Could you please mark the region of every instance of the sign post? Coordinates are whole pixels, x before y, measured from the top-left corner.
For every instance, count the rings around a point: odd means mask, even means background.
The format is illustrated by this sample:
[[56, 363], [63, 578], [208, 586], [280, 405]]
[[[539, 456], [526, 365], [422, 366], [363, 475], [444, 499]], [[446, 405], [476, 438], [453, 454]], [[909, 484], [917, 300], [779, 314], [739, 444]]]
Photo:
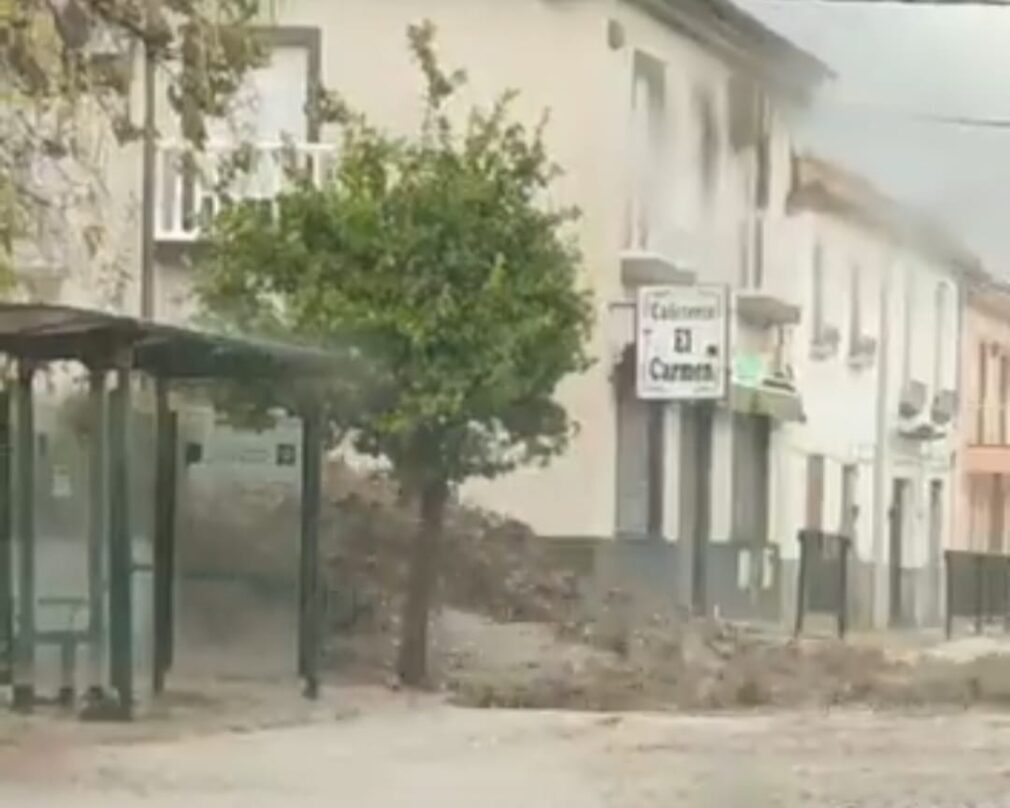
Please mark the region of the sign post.
[[728, 293], [725, 286], [650, 286], [639, 289], [637, 312], [636, 359], [636, 383], [638, 398], [654, 402], [679, 401], [686, 405], [681, 417], [693, 422], [696, 438], [694, 501], [694, 517], [689, 523], [689, 535], [679, 535], [679, 555], [686, 603], [697, 615], [707, 614], [707, 548], [710, 530], [712, 443], [712, 431], [715, 402], [727, 397], [730, 367]]

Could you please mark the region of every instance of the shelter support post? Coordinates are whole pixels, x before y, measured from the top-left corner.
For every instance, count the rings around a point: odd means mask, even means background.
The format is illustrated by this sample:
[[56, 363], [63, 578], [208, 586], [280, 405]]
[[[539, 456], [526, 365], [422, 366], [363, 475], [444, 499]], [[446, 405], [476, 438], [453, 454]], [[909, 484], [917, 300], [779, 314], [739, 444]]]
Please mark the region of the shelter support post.
[[105, 592], [105, 564], [107, 537], [107, 480], [106, 449], [108, 437], [106, 403], [106, 369], [95, 367], [90, 371], [89, 390], [89, 439], [88, 482], [89, 487], [88, 528], [88, 589], [89, 621], [88, 702], [97, 703], [104, 699], [104, 672], [106, 647]]
[[130, 517], [130, 478], [128, 458], [131, 403], [131, 361], [128, 353], [119, 357], [116, 366], [117, 385], [110, 403], [109, 429], [109, 611], [111, 684], [118, 697], [118, 717], [125, 720], [132, 717], [133, 703], [132, 535]]
[[35, 700], [35, 519], [34, 503], [35, 497], [35, 442], [33, 388], [35, 364], [26, 360], [20, 360], [17, 371], [16, 408], [16, 479], [14, 488], [16, 492], [15, 512], [18, 547], [18, 615], [13, 676], [13, 705], [16, 710], [28, 712], [33, 708]]
[[321, 616], [321, 603], [319, 587], [319, 545], [321, 498], [322, 447], [322, 410], [319, 401], [307, 402], [303, 412], [301, 527], [299, 601], [299, 675], [304, 679], [304, 695], [312, 700], [318, 697], [320, 654]]
[[155, 382], [156, 408], [156, 458], [154, 548], [153, 553], [154, 571], [153, 604], [154, 625], [153, 692], [158, 695], [164, 691], [165, 678], [173, 663], [174, 651], [174, 599], [177, 454], [177, 414], [172, 411], [169, 404], [169, 383], [160, 376]]
[[8, 390], [0, 390], [0, 685], [12, 685], [12, 669], [14, 649], [13, 557], [11, 522], [11, 437], [10, 396]]

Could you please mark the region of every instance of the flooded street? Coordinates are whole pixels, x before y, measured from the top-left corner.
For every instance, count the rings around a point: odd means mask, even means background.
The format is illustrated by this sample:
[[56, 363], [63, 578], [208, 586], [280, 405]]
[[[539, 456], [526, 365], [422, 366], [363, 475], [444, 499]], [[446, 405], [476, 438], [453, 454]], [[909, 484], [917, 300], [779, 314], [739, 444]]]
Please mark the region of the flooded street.
[[174, 806], [186, 803], [203, 806], [328, 806], [347, 803], [364, 808], [402, 806], [534, 806], [605, 806], [616, 808], [650, 806], [1010, 806], [1010, 715], [976, 712], [923, 716], [846, 711], [834, 713], [786, 713], [692, 717], [652, 714], [609, 715], [463, 710], [429, 702], [411, 706], [399, 702], [352, 718], [303, 726], [218, 734], [178, 741], [99, 745], [0, 747], [0, 806]]

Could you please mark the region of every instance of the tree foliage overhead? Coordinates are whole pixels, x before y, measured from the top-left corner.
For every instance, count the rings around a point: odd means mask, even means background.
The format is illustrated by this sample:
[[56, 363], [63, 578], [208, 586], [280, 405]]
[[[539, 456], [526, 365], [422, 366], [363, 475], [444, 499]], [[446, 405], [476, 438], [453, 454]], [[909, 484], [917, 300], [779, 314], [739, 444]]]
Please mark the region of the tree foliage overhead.
[[218, 320], [248, 333], [305, 337], [322, 344], [359, 347], [374, 367], [367, 402], [350, 409], [335, 402], [362, 451], [389, 458], [404, 484], [423, 487], [428, 481], [457, 482], [471, 476], [493, 477], [526, 462], [547, 459], [564, 448], [574, 426], [553, 397], [559, 380], [588, 366], [585, 346], [591, 327], [591, 304], [578, 284], [579, 252], [565, 231], [577, 211], [551, 208], [544, 203], [558, 170], [545, 151], [543, 124], [531, 129], [511, 119], [512, 94], [506, 94], [487, 110], [474, 109], [462, 121], [455, 102], [466, 77], [442, 70], [436, 58], [431, 24], [410, 28], [409, 45], [424, 77], [425, 114], [416, 138], [394, 138], [332, 98], [329, 106], [340, 129], [340, 151], [331, 177], [318, 189], [306, 181], [297, 183], [270, 208], [253, 202], [234, 206], [218, 220], [198, 291], [205, 306]]
[[57, 242], [74, 234], [40, 232], [40, 221], [51, 225], [66, 221], [68, 207], [89, 214], [89, 224], [76, 226], [85, 236], [89, 253], [100, 249], [107, 223], [101, 220], [105, 199], [105, 167], [111, 147], [140, 137], [143, 116], [129, 104], [142, 54], [148, 54], [156, 63], [160, 86], [167, 88], [167, 101], [179, 115], [183, 136], [199, 147], [206, 137], [206, 119], [224, 115], [227, 102], [248, 70], [264, 61], [266, 54], [249, 26], [264, 19], [269, 0], [0, 0], [0, 256], [6, 268], [17, 239]]

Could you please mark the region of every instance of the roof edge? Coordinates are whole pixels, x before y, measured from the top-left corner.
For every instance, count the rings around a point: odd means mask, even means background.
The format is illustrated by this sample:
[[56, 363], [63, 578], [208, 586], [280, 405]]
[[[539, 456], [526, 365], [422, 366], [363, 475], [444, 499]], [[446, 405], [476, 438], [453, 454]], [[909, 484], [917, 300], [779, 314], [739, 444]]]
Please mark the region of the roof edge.
[[783, 87], [809, 93], [820, 83], [837, 77], [831, 68], [815, 56], [767, 26], [757, 18], [741, 9], [728, 0], [624, 0], [630, 4], [636, 6], [698, 42], [747, 67], [759, 67], [769, 80]]
[[788, 212], [808, 210], [833, 214], [853, 221], [860, 225], [885, 234], [892, 239], [938, 259], [951, 266], [968, 282], [985, 282], [990, 278], [979, 257], [931, 216], [884, 193], [867, 178], [832, 161], [809, 154], [793, 155], [793, 179], [787, 202]]

